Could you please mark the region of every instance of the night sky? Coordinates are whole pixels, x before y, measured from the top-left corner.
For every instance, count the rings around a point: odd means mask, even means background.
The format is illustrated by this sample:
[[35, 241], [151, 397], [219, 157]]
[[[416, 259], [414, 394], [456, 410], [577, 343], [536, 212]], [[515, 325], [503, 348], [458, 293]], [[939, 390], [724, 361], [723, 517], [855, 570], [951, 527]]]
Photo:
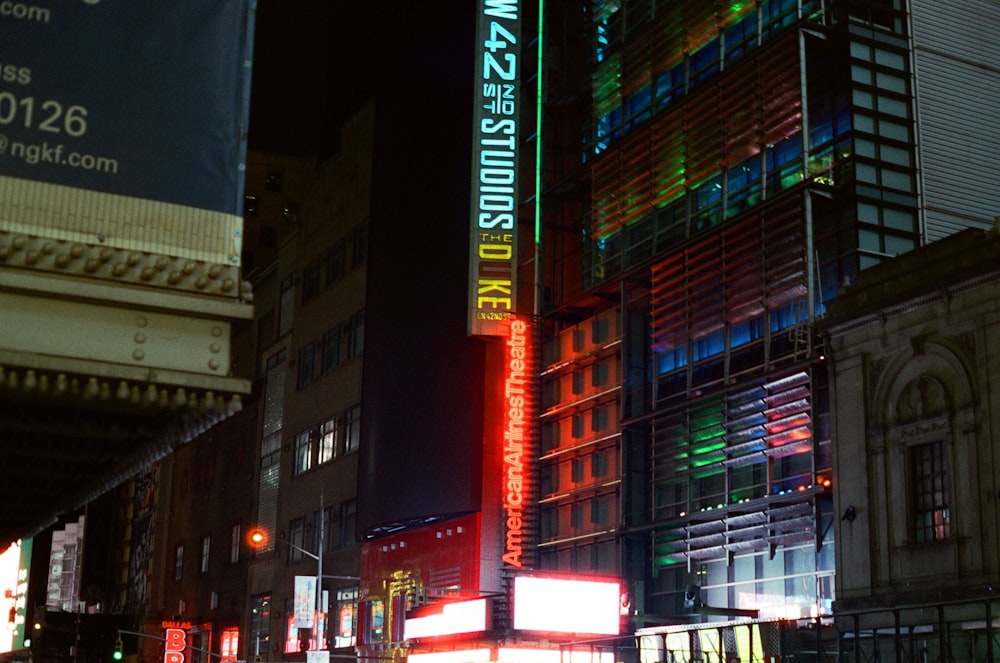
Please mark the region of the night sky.
[[366, 95], [370, 85], [372, 52], [370, 34], [375, 0], [259, 0], [257, 10], [251, 102], [249, 145], [251, 149], [302, 155], [329, 151], [338, 122], [349, 114]]

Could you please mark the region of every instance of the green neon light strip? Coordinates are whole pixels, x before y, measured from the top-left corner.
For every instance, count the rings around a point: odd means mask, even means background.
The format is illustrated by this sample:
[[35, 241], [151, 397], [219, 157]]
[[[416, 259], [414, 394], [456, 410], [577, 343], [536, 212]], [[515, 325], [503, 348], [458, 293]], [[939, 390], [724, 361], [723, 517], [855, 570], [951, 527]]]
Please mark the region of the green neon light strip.
[[535, 168], [535, 235], [534, 240], [536, 245], [541, 243], [541, 209], [542, 159], [543, 88], [543, 66], [544, 0], [539, 0], [538, 7], [537, 60], [536, 95], [536, 145]]

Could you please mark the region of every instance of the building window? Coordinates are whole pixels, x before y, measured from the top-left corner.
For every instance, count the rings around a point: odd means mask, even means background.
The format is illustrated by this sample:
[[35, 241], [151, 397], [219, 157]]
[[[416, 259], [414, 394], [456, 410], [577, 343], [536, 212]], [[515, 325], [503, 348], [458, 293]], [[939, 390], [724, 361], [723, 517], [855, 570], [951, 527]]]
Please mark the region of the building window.
[[282, 336], [292, 330], [295, 296], [295, 283], [294, 274], [284, 279], [281, 284], [281, 290], [279, 306], [279, 314], [278, 335]]
[[241, 536], [241, 525], [238, 523], [233, 525], [231, 532], [230, 553], [230, 563], [234, 564], [238, 562], [240, 558]]
[[928, 443], [920, 444], [910, 447], [911, 471], [913, 494], [914, 534], [916, 543], [945, 540], [951, 537], [950, 520], [949, 495], [944, 457], [944, 444], [941, 440]]
[[344, 276], [345, 272], [346, 251], [344, 240], [341, 240], [328, 249], [327, 254], [326, 279], [326, 284], [329, 286]]
[[597, 344], [605, 342], [607, 340], [609, 333], [609, 320], [605, 318], [592, 320], [591, 329], [591, 337], [592, 343]]
[[174, 580], [182, 580], [184, 550], [184, 545], [178, 545], [175, 550]]
[[609, 521], [610, 509], [610, 500], [606, 497], [598, 497], [591, 501], [591, 524], [598, 525], [607, 525]]
[[321, 373], [325, 373], [337, 367], [340, 362], [341, 340], [341, 328], [338, 326], [329, 330], [323, 335], [321, 351]]
[[608, 365], [605, 363], [597, 363], [592, 366], [591, 382], [593, 387], [599, 387], [603, 386], [607, 383], [609, 374]]
[[605, 451], [600, 451], [591, 455], [591, 475], [594, 479], [605, 477], [608, 473], [608, 460], [609, 452]]
[[543, 496], [553, 495], [559, 488], [559, 465], [553, 465], [551, 466], [542, 468], [541, 473], [541, 492]]
[[300, 349], [298, 356], [297, 379], [297, 387], [301, 388], [309, 384], [314, 380], [316, 367], [315, 363], [316, 347], [315, 343], [309, 343]]
[[382, 642], [385, 638], [385, 608], [383, 599], [375, 599], [367, 602], [369, 616], [367, 621], [369, 625], [367, 639], [367, 643], [377, 643]]
[[584, 461], [580, 458], [576, 458], [571, 461], [571, 480], [575, 483], [583, 481], [584, 469]]
[[280, 462], [281, 444], [281, 436], [280, 431], [264, 437], [261, 444], [261, 467], [264, 468], [276, 465]]
[[549, 539], [554, 538], [559, 535], [559, 528], [558, 511], [554, 508], [548, 508], [541, 511], [542, 536]]
[[260, 656], [268, 660], [269, 652], [271, 613], [270, 608], [271, 594], [258, 594], [251, 597], [251, 614], [249, 628], [248, 653], [255, 657]]
[[290, 521], [288, 529], [288, 555], [287, 560], [290, 562], [301, 560], [304, 556], [302, 551], [306, 549], [307, 525], [307, 520], [304, 516]]
[[339, 507], [330, 506], [324, 508], [322, 516], [323, 520], [323, 534], [322, 539], [319, 544], [319, 548], [324, 551], [330, 551], [334, 549], [334, 543], [338, 540], [336, 528], [338, 521]]
[[349, 500], [342, 503], [340, 507], [340, 524], [338, 532], [338, 547], [346, 547], [355, 544], [356, 510], [356, 500]]
[[204, 536], [202, 539], [201, 553], [200, 570], [201, 573], [207, 573], [209, 569], [209, 565], [211, 542], [211, 536]]
[[311, 469], [312, 463], [312, 431], [310, 430], [298, 434], [295, 438], [295, 452], [293, 462], [293, 475], [299, 475]]
[[571, 376], [572, 386], [572, 393], [575, 395], [579, 395], [583, 393], [584, 389], [584, 375], [582, 371], [574, 371]]
[[364, 309], [353, 315], [348, 324], [348, 347], [347, 351], [348, 359], [359, 356], [363, 353], [364, 347], [365, 315]]
[[297, 653], [306, 649], [307, 642], [300, 642], [299, 638], [300, 630], [296, 623], [296, 618], [293, 599], [286, 599], [285, 604], [285, 634], [283, 652], [287, 654], [292, 653]]
[[604, 430], [608, 425], [608, 410], [604, 407], [595, 407], [591, 412], [591, 430], [594, 432], [599, 432]]
[[359, 447], [360, 441], [361, 405], [355, 405], [346, 411], [345, 416], [345, 437], [344, 452], [345, 454], [357, 451]]
[[558, 422], [550, 422], [542, 427], [542, 452], [547, 453], [559, 447], [560, 439], [560, 428]]
[[244, 216], [257, 216], [259, 209], [259, 201], [257, 196], [248, 194], [244, 198]]
[[323, 422], [320, 426], [320, 437], [318, 451], [318, 463], [321, 464], [329, 461], [335, 456], [340, 418], [334, 417]]
[[355, 638], [358, 590], [355, 588], [337, 589], [337, 602], [334, 641], [334, 647], [338, 648], [355, 646], [356, 642]]
[[352, 234], [352, 267], [357, 267], [363, 265], [367, 258], [368, 227], [365, 223], [356, 228]]
[[302, 302], [307, 303], [319, 295], [320, 289], [320, 260], [317, 259], [310, 263], [303, 269], [302, 286]]
[[[222, 630], [220, 639], [221, 661], [236, 661], [239, 649], [239, 629], [235, 627], [229, 627]], [[217, 601], [218, 594], [213, 592], [213, 594]]]

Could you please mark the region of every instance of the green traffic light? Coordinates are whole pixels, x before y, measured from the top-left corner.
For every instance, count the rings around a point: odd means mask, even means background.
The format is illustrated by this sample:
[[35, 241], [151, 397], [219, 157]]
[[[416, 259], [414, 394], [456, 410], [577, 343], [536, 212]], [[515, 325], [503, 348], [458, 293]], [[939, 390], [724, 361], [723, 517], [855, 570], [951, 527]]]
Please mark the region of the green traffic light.
[[117, 639], [115, 645], [115, 647], [113, 652], [112, 657], [114, 661], [121, 661], [123, 658], [123, 644], [121, 639]]

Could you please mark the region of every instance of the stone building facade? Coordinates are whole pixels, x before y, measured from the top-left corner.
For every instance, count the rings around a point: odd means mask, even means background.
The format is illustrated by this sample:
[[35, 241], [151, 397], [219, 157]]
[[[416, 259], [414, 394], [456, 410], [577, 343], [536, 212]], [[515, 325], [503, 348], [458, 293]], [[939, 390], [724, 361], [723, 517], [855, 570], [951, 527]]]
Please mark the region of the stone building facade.
[[[1000, 227], [988, 231], [968, 230], [866, 271], [832, 303], [827, 330], [832, 370], [837, 557], [836, 612], [838, 627], [860, 648], [913, 647], [915, 652], [981, 652], [992, 639], [992, 615], [997, 609], [995, 591], [1000, 563], [997, 544], [1000, 486], [996, 458], [1000, 416], [1000, 245]], [[879, 628], [894, 630], [894, 636], [879, 641]]]

